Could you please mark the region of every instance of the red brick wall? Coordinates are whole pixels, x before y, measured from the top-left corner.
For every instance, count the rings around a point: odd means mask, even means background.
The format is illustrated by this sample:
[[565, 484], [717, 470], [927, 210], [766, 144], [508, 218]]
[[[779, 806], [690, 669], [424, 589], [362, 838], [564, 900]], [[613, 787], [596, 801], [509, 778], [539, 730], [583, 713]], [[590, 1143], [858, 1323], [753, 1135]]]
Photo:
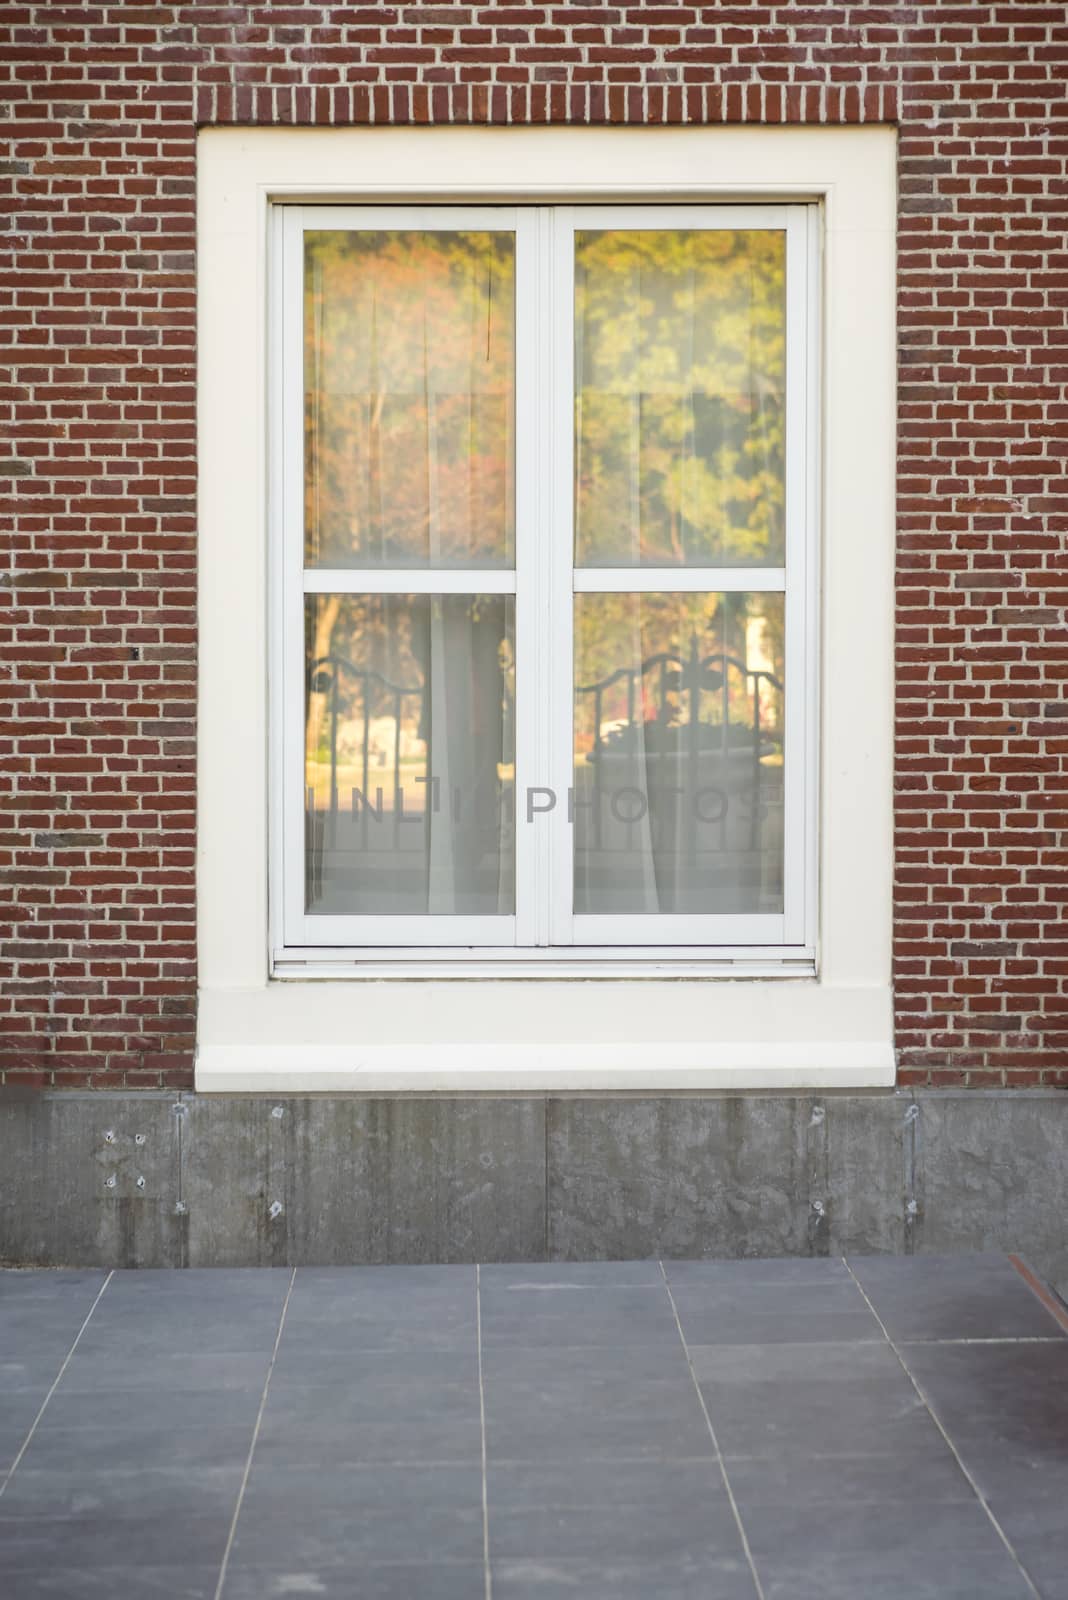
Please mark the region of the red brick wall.
[[900, 726], [898, 754], [897, 1004], [903, 1080], [941, 1083], [1068, 1082], [1068, 941], [1063, 926], [1066, 873], [1065, 567], [1068, 311], [1068, 11], [1062, 4], [600, 4], [7, 4], [1, 6], [0, 336], [11, 352], [0, 395], [2, 492], [12, 554], [0, 593], [4, 697], [0, 871], [1, 1074], [10, 1082], [188, 1086], [195, 1015], [193, 858], [195, 728], [194, 139], [196, 122], [897, 121], [900, 126]]

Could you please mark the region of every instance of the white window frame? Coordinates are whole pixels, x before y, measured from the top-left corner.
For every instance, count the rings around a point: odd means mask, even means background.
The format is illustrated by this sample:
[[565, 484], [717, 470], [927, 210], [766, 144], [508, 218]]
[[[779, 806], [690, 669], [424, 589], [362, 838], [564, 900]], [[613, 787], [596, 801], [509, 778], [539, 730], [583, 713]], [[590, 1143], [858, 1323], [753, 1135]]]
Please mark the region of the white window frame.
[[[553, 207], [310, 206], [277, 204], [273, 211], [272, 331], [279, 357], [273, 364], [275, 434], [269, 451], [280, 472], [271, 510], [274, 590], [272, 735], [281, 740], [279, 789], [271, 805], [276, 891], [274, 970], [313, 959], [353, 976], [393, 963], [461, 960], [469, 972], [503, 958], [561, 965], [610, 962], [613, 953], [668, 962], [679, 952], [688, 965], [725, 959], [814, 960], [816, 916], [817, 630], [816, 370], [809, 356], [817, 341], [818, 215], [816, 206], [672, 205]], [[423, 229], [438, 231], [500, 231], [516, 238], [515, 568], [328, 569], [304, 566], [303, 264], [305, 232]], [[574, 565], [573, 429], [575, 236], [586, 229], [782, 232], [786, 256], [786, 424], [784, 565], [777, 569], [741, 566], [585, 568]], [[779, 914], [574, 914], [574, 832], [567, 799], [575, 779], [571, 733], [574, 594], [613, 592], [782, 592], [786, 610], [785, 719], [787, 730], [783, 912]], [[515, 868], [516, 909], [514, 916], [308, 915], [304, 908], [304, 599], [307, 594], [336, 593], [496, 593], [516, 596], [517, 694]], [[535, 789], [557, 797], [552, 809], [527, 815], [527, 796]]]
[[[701, 1089], [887, 1085], [894, 1073], [890, 970], [892, 786], [896, 139], [890, 128], [692, 128], [207, 129], [198, 134], [199, 696], [198, 715], [198, 1087], [209, 1090]], [[629, 949], [566, 960], [548, 947], [495, 951], [492, 969], [463, 950], [443, 951], [414, 969], [392, 949], [285, 947], [272, 924], [269, 818], [280, 744], [270, 738], [273, 693], [270, 511], [277, 501], [279, 462], [270, 449], [271, 232], [278, 209], [297, 204], [809, 205], [818, 209], [819, 351], [808, 380], [819, 378], [819, 619], [813, 584], [810, 616], [821, 688], [818, 758], [808, 773], [820, 840], [814, 934], [800, 959], [766, 947]]]

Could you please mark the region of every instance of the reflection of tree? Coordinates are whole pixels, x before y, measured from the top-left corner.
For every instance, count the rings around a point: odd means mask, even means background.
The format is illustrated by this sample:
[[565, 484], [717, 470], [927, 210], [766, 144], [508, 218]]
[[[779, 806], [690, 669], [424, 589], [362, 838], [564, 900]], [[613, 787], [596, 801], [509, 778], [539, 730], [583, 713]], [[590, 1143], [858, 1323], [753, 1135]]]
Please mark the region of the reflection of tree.
[[646, 231], [581, 232], [576, 244], [576, 513], [578, 558], [582, 564], [777, 563], [782, 560], [785, 336], [784, 298], [785, 264], [784, 235], [778, 231]]
[[508, 565], [513, 541], [514, 244], [508, 233], [358, 232], [308, 233], [305, 262], [305, 496], [306, 556], [310, 563], [333, 565]]
[[[514, 554], [514, 242], [508, 233], [336, 231], [307, 235], [305, 291], [305, 520], [307, 561], [342, 566], [509, 565]], [[780, 564], [784, 556], [785, 236], [775, 231], [650, 231], [582, 232], [576, 255], [576, 541], [582, 564]], [[743, 661], [754, 637], [777, 677], [783, 666], [783, 606], [760, 594], [701, 597], [700, 616], [672, 600], [655, 616], [646, 600], [640, 627], [633, 597], [608, 594], [576, 609], [576, 665], [580, 679], [590, 683], [661, 649], [686, 655], [695, 632], [702, 656], [718, 649]], [[426, 648], [421, 610], [368, 595], [319, 600], [308, 646], [315, 659], [336, 653], [397, 682], [423, 678]], [[308, 752], [312, 760], [325, 735], [326, 697], [313, 689], [308, 702]], [[486, 600], [470, 597], [468, 622], [480, 639]], [[504, 668], [487, 657], [472, 682], [489, 684]], [[494, 689], [495, 712], [511, 714]]]
[[[334, 651], [333, 638], [343, 596], [336, 594], [319, 596], [314, 604], [308, 643], [309, 659], [313, 663], [323, 660]], [[314, 760], [319, 750], [324, 730], [324, 722], [327, 712], [327, 693], [324, 687], [312, 682], [309, 686], [306, 719], [306, 752], [309, 759]]]

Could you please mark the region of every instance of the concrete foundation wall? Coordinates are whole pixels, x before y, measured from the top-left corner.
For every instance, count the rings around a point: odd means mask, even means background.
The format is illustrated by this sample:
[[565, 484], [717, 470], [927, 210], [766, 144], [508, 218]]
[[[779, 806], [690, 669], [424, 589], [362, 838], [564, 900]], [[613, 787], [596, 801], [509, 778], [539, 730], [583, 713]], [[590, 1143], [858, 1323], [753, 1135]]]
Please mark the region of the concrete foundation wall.
[[61, 1092], [0, 1094], [0, 1262], [44, 1265], [185, 1266], [774, 1255], [998, 1249], [1019, 1252], [1054, 1285], [1068, 1289], [1068, 1095], [1058, 1092], [904, 1091], [820, 1095], [355, 1097], [257, 1097]]

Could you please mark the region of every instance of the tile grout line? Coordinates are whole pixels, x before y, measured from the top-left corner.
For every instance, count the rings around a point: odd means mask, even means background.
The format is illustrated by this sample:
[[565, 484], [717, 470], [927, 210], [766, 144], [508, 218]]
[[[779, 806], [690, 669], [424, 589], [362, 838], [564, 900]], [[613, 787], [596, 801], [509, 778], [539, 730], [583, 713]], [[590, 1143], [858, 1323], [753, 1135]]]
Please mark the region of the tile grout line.
[[842, 1260], [854, 1283], [880, 1328], [888, 1345], [952, 1454], [960, 1470], [986, 1514], [991, 1524], [1036, 1600], [1042, 1600], [1041, 1594], [973, 1476], [966, 1466], [953, 1440], [941, 1421], [919, 1382], [910, 1370], [897, 1344], [891, 1336], [847, 1258], [843, 1256]]
[[1036, 1345], [1054, 1345], [1063, 1347], [1066, 1343], [1062, 1335], [1035, 1335], [1033, 1336], [995, 1336], [979, 1338], [960, 1337], [939, 1339], [907, 1339], [901, 1341], [904, 1346], [953, 1346]]
[[265, 1380], [244, 1469], [222, 1559], [214, 1600], [219, 1600], [222, 1594], [239, 1518], [251, 1470], [251, 1466], [263, 1419], [271, 1381], [283, 1333], [289, 1303], [295, 1282], [297, 1268], [293, 1267], [282, 1308], [275, 1340]]
[[726, 1467], [716, 1433], [696, 1375], [671, 1288], [662, 1259], [658, 1263], [669, 1300], [687, 1364], [712, 1443], [716, 1459], [759, 1600], [765, 1600], [765, 1594]]
[[487, 1448], [482, 1337], [481, 1294], [481, 1266], [476, 1262], [476, 1310], [481, 1442], [481, 1473], [484, 1585], [485, 1600], [492, 1600], [492, 1575], [490, 1563], [489, 1541], [487, 1465]]
[[58, 1386], [97, 1307], [102, 1297], [112, 1280], [114, 1273], [113, 1268], [108, 1273], [77, 1333], [70, 1348], [31, 1425], [25, 1439], [0, 1484], [0, 1497], [2, 1497], [29, 1446], [46, 1409]]

